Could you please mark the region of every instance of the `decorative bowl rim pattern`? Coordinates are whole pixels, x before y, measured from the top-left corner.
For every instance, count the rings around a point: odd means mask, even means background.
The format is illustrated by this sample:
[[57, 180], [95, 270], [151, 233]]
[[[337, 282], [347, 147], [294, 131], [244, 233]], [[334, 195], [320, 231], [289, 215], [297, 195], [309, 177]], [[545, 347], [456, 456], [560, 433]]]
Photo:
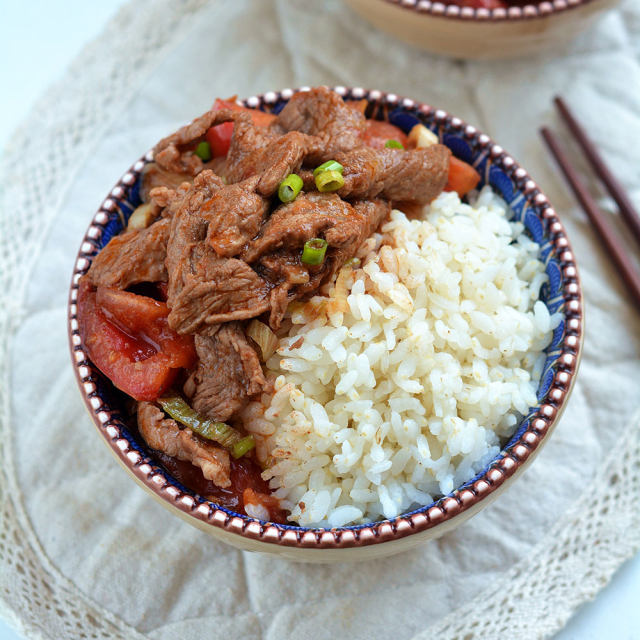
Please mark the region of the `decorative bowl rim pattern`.
[[[395, 540], [432, 528], [471, 509], [511, 478], [540, 447], [559, 419], [575, 381], [583, 337], [583, 311], [580, 281], [573, 253], [563, 225], [546, 197], [524, 169], [487, 135], [441, 109], [388, 92], [338, 86], [331, 88], [345, 98], [355, 100], [366, 99], [378, 110], [398, 109], [443, 130], [454, 131], [476, 146], [511, 179], [527, 205], [540, 212], [538, 217], [548, 230], [550, 246], [555, 250], [561, 265], [565, 326], [553, 379], [536, 412], [520, 423], [527, 426], [518, 438], [514, 436], [483, 473], [432, 504], [390, 520], [331, 529], [308, 528], [265, 522], [232, 512], [188, 491], [130, 441], [126, 435], [127, 427], [99, 394], [96, 373], [84, 350], [77, 320], [78, 281], [87, 270], [96, 254], [105, 226], [118, 209], [118, 203], [137, 182], [140, 173], [153, 156], [150, 150], [130, 167], [110, 192], [92, 219], [76, 257], [70, 289], [68, 309], [68, 330], [70, 351], [77, 382], [87, 409], [98, 431], [112, 451], [138, 482], [169, 506], [178, 509], [182, 515], [246, 538], [277, 545], [309, 549], [354, 548]], [[250, 107], [271, 109], [289, 99], [301, 87], [295, 90], [270, 91], [238, 102]]]
[[464, 7], [456, 5], [449, 5], [439, 0], [381, 0], [382, 2], [424, 15], [440, 18], [482, 23], [521, 20], [529, 20], [548, 17], [598, 1], [596, 0], [547, 0], [534, 4], [528, 4], [522, 7], [497, 8], [493, 9]]

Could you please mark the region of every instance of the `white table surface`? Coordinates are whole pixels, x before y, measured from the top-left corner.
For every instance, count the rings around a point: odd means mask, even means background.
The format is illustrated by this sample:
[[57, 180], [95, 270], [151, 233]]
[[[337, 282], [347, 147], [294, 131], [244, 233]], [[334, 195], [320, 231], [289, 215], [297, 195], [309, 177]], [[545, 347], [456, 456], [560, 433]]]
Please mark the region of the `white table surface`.
[[[54, 81], [59, 78], [66, 66], [86, 43], [96, 36], [106, 22], [125, 0], [101, 0], [97, 2], [82, 0], [31, 0], [27, 3], [10, 0], [0, 0], [0, 86], [6, 89], [0, 103], [0, 148], [3, 148], [12, 131], [26, 114], [37, 97]], [[584, 605], [557, 636], [555, 640], [640, 640], [640, 553], [622, 567], [594, 601]], [[0, 640], [22, 640], [20, 636], [0, 618]]]

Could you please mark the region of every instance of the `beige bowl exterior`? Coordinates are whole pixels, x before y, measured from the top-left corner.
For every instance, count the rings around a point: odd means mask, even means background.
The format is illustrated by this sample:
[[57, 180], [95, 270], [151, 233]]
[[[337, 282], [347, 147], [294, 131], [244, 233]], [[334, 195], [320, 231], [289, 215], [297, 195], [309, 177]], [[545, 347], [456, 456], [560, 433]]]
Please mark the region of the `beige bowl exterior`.
[[563, 10], [549, 8], [548, 12], [535, 11], [529, 16], [526, 10], [517, 9], [518, 17], [512, 17], [511, 12], [503, 12], [503, 17], [492, 17], [487, 10], [485, 17], [474, 17], [472, 9], [459, 11], [460, 15], [455, 16], [420, 10], [415, 6], [405, 6], [385, 0], [346, 0], [347, 4], [375, 26], [408, 43], [430, 52], [458, 58], [483, 60], [516, 57], [553, 50], [570, 40], [589, 27], [608, 9], [618, 4], [619, 0], [575, 0], [564, 3], [568, 7]]

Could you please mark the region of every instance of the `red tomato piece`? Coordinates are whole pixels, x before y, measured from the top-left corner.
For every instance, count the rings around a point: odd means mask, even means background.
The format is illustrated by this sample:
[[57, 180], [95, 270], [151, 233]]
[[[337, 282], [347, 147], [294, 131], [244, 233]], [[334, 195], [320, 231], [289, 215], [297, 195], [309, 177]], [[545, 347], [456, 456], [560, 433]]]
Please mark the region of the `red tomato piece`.
[[116, 289], [101, 286], [96, 289], [96, 301], [98, 305], [112, 322], [115, 318], [116, 323], [129, 332], [138, 333], [168, 315], [168, 309], [165, 303], [156, 301], [148, 297]]
[[[217, 157], [226, 156], [229, 150], [233, 133], [233, 122], [229, 122], [212, 127], [206, 132], [205, 137], [207, 141], [210, 145], [213, 157]], [[233, 99], [227, 100], [217, 99], [212, 107], [217, 110], [222, 109], [227, 109], [235, 111], [244, 111], [250, 113], [254, 125], [258, 127], [267, 127], [275, 120], [276, 115], [255, 109], [251, 109], [238, 105]]]
[[367, 120], [367, 125], [362, 137], [363, 141], [366, 145], [376, 149], [383, 149], [388, 140], [396, 140], [402, 144], [406, 149], [407, 145], [407, 136], [401, 129], [396, 126], [384, 121], [372, 120]]
[[205, 135], [206, 141], [210, 144], [211, 152], [213, 157], [219, 157], [226, 156], [229, 150], [233, 133], [234, 123], [232, 122], [226, 122], [208, 129]]
[[96, 366], [120, 389], [137, 400], [154, 400], [171, 386], [179, 368], [189, 366], [196, 360], [192, 337], [178, 335], [168, 326], [166, 305], [133, 293], [103, 288], [93, 291], [89, 283], [83, 279], [80, 284], [78, 299], [78, 319], [80, 330], [89, 356]]
[[448, 180], [444, 190], [447, 191], [456, 191], [462, 197], [477, 186], [480, 180], [480, 175], [471, 165], [451, 155], [449, 169]]
[[169, 327], [167, 318], [169, 310], [165, 302], [160, 302], [148, 297], [135, 294], [125, 291], [104, 287], [99, 287], [96, 292], [96, 301], [98, 305], [110, 321], [126, 332], [140, 338], [156, 347], [160, 354], [166, 358], [168, 363], [172, 368], [189, 367], [195, 360], [195, 353], [193, 340], [192, 336], [182, 336], [176, 333]]

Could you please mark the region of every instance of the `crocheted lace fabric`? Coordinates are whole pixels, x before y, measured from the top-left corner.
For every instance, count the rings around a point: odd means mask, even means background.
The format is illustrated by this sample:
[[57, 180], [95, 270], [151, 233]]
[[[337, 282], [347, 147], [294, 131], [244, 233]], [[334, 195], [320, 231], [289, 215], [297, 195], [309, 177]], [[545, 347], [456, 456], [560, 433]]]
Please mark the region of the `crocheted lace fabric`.
[[[640, 548], [640, 414], [636, 413], [640, 375], [640, 323], [616, 275], [538, 141], [537, 126], [553, 120], [550, 97], [560, 91], [574, 107], [636, 201], [640, 196], [640, 148], [627, 143], [640, 135], [640, 63], [640, 6], [629, 0], [601, 20], [595, 29], [553, 56], [494, 63], [459, 63], [418, 52], [371, 28], [337, 0], [310, 6], [306, 0], [154, 0], [128, 3], [42, 99], [13, 138], [2, 159], [0, 203], [0, 613], [30, 638], [220, 638], [239, 634], [253, 638], [385, 638], [443, 638], [477, 640], [507, 631], [512, 638], [547, 637], [562, 627], [577, 606], [596, 595], [620, 564]], [[215, 96], [249, 95], [273, 89], [316, 84], [363, 86], [394, 91], [450, 110], [496, 138], [534, 174], [566, 223], [581, 270], [587, 309], [587, 335], [580, 375], [564, 418], [534, 464], [499, 500], [445, 538], [393, 558], [350, 566], [303, 565], [235, 550], [178, 520], [132, 483], [102, 445], [82, 407], [69, 364], [66, 340], [66, 296], [74, 255], [91, 215], [122, 172], [160, 137], [206, 109]], [[41, 154], [32, 154], [32, 132], [37, 130]]]

